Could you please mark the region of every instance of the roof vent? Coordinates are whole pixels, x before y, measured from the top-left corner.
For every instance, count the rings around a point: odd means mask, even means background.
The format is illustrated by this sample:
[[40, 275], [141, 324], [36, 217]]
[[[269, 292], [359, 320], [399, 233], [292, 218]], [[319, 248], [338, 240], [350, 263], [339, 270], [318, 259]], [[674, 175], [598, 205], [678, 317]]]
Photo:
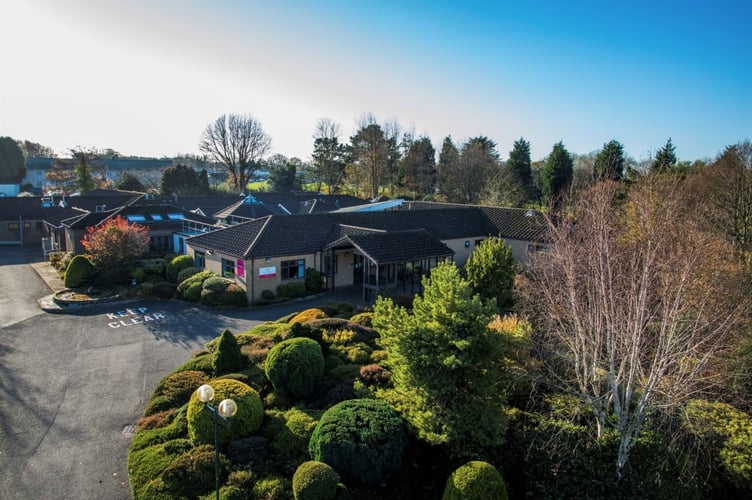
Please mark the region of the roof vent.
[[105, 212], [106, 208], [106, 205], [96, 205], [95, 207], [95, 211], [96, 213]]
[[44, 197], [40, 200], [42, 201], [42, 206], [45, 208], [49, 208], [53, 206], [54, 205], [52, 197]]
[[259, 203], [255, 197], [251, 195], [249, 195], [244, 199], [243, 203], [246, 204], [257, 204]]
[[530, 209], [526, 211], [525, 216], [528, 217], [532, 217], [536, 215], [536, 211], [532, 209]]

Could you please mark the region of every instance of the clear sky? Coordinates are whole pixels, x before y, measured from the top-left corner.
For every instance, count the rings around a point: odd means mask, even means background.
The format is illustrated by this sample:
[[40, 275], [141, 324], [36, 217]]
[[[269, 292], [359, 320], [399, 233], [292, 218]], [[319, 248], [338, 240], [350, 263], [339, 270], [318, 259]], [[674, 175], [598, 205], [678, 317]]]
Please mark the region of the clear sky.
[[41, 143], [64, 155], [72, 146], [111, 148], [128, 155], [157, 156], [197, 153], [201, 133], [209, 123], [224, 113], [252, 114], [272, 138], [272, 153], [309, 159], [317, 119], [328, 116], [340, 124], [346, 142], [365, 113], [373, 113], [379, 121], [397, 120], [403, 128], [431, 138], [437, 151], [448, 134], [458, 143], [481, 134], [495, 141], [503, 158], [507, 158], [514, 140], [522, 136], [531, 142], [533, 160], [542, 159], [560, 139], [572, 153], [589, 153], [614, 138], [623, 143], [627, 153], [639, 160], [649, 157], [671, 137], [681, 160], [712, 158], [727, 145], [752, 137], [752, 1], [681, 1], [478, 1], [238, 0], [10, 0], [0, 3], [0, 134]]

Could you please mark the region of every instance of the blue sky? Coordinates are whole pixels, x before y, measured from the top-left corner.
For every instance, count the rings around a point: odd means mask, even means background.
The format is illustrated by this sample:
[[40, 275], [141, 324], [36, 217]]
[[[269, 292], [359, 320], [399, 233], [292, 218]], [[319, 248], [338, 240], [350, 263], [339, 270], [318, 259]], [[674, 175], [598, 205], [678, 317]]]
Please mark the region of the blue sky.
[[752, 2], [601, 2], [381, 1], [377, 2], [196, 0], [25, 0], [0, 6], [0, 54], [10, 77], [0, 78], [0, 134], [49, 145], [62, 154], [74, 146], [113, 148], [124, 154], [155, 156], [195, 153], [204, 127], [223, 113], [249, 113], [259, 120], [272, 139], [272, 152], [309, 159], [316, 120], [327, 116], [341, 125], [343, 141], [353, 134], [361, 117], [370, 112], [380, 121], [394, 120], [417, 135], [429, 135], [437, 149], [448, 134], [458, 143], [481, 134], [497, 142], [502, 158], [507, 158], [514, 140], [522, 136], [531, 142], [533, 160], [544, 158], [560, 139], [572, 153], [590, 153], [612, 139], [620, 140], [631, 157], [645, 159], [672, 137], [680, 159], [712, 158], [725, 147], [752, 136], [752, 32], [749, 28]]

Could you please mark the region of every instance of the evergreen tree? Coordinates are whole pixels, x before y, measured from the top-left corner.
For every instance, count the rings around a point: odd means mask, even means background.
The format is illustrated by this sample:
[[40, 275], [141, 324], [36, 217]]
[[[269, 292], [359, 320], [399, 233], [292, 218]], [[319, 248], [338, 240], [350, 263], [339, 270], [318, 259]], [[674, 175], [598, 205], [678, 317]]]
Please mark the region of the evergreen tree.
[[222, 333], [218, 344], [212, 356], [212, 365], [215, 376], [217, 376], [238, 371], [242, 369], [244, 363], [240, 348], [234, 335], [229, 330], [225, 329]]
[[138, 178], [137, 176], [132, 173], [128, 172], [123, 172], [119, 177], [115, 183], [115, 188], [119, 190], [131, 191], [138, 192], [145, 192], [145, 188], [142, 182]]
[[416, 199], [433, 193], [437, 179], [437, 173], [435, 155], [435, 150], [429, 138], [424, 136], [411, 143], [402, 163], [404, 172], [405, 185], [411, 190]]
[[621, 180], [624, 175], [625, 159], [623, 145], [615, 139], [603, 145], [603, 149], [599, 152], [595, 159], [593, 170], [593, 175], [596, 180]]
[[493, 237], [485, 240], [474, 250], [464, 267], [465, 272], [473, 292], [478, 294], [485, 299], [494, 299], [499, 309], [508, 308], [511, 304], [516, 271], [516, 266], [512, 252], [502, 239], [497, 237]]
[[508, 179], [509, 183], [508, 190], [519, 194], [515, 200], [509, 200], [513, 206], [522, 206], [529, 200], [532, 194], [532, 175], [531, 162], [530, 143], [523, 138], [519, 138], [514, 144], [507, 163]]
[[74, 171], [78, 189], [81, 194], [84, 194], [94, 189], [94, 181], [92, 177], [92, 165], [91, 165], [94, 155], [93, 151], [80, 148], [76, 150], [71, 150], [72, 155], [77, 161]]
[[26, 171], [24, 154], [16, 141], [9, 137], [0, 137], [0, 183], [20, 183], [26, 175]]
[[542, 194], [545, 200], [555, 209], [560, 208], [563, 197], [573, 178], [573, 161], [571, 156], [561, 141], [554, 145], [552, 152], [549, 156], [541, 173]]
[[178, 164], [165, 169], [160, 180], [160, 193], [163, 195], [182, 195], [180, 196], [205, 194], [208, 187], [208, 176], [204, 183], [198, 173], [192, 168], [185, 165]]
[[431, 444], [446, 444], [453, 455], [461, 457], [473, 455], [488, 447], [498, 446], [503, 442], [506, 426], [503, 409], [507, 395], [499, 389], [503, 378], [502, 354], [504, 350], [504, 337], [487, 327], [496, 309], [492, 301], [485, 301], [473, 294], [471, 284], [461, 278], [458, 270], [453, 263], [443, 263], [423, 279], [424, 294], [415, 298], [412, 314], [388, 299], [379, 298], [375, 306], [373, 323], [388, 354], [387, 365], [393, 374], [394, 388], [381, 390], [377, 393], [399, 411], [419, 437]]
[[666, 144], [661, 148], [657, 152], [651, 168], [651, 172], [658, 173], [667, 173], [673, 170], [678, 161], [675, 152], [675, 147], [672, 143], [672, 139], [670, 137]]
[[460, 156], [458, 148], [454, 144], [450, 136], [447, 136], [442, 143], [442, 148], [440, 152], [437, 168], [439, 187], [440, 192], [449, 199], [453, 199], [454, 188], [453, 187], [453, 180], [456, 176], [460, 166], [459, 160]]

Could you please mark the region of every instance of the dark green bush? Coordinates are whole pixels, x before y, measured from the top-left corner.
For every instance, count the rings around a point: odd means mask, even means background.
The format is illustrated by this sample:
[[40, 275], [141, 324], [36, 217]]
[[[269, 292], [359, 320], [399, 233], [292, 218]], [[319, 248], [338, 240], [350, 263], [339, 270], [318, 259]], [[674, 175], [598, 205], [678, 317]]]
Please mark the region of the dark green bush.
[[89, 259], [82, 255], [76, 255], [71, 260], [66, 270], [64, 277], [64, 286], [68, 288], [74, 288], [89, 283], [94, 274], [94, 267]]
[[263, 290], [262, 290], [260, 295], [261, 299], [268, 301], [272, 301], [275, 297], [275, 293], [271, 290], [265, 289]]
[[321, 291], [323, 288], [324, 281], [323, 274], [317, 270], [313, 268], [308, 268], [305, 270], [304, 287], [306, 293], [315, 293]]
[[208, 353], [204, 353], [206, 354], [201, 354], [189, 360], [175, 370], [177, 372], [189, 370], [197, 370], [205, 373], [211, 376], [213, 373], [212, 360], [212, 356]]
[[189, 401], [191, 396], [196, 389], [209, 380], [207, 374], [202, 371], [194, 370], [186, 370], [184, 371], [174, 372], [163, 379], [154, 391], [154, 395], [150, 404], [155, 400], [159, 398], [165, 398], [174, 407], [181, 407]]
[[[215, 484], [215, 454], [213, 446], [207, 444], [199, 446], [185, 452], [177, 457], [165, 468], [160, 477], [171, 493], [190, 498], [194, 498], [214, 490]], [[219, 471], [221, 483], [226, 475], [226, 459], [221, 458]]]
[[142, 284], [145, 280], [147, 274], [145, 270], [143, 268], [139, 267], [134, 269], [133, 269], [131, 273], [131, 278], [136, 280], [136, 284]]
[[214, 276], [206, 279], [203, 283], [203, 288], [206, 290], [210, 290], [214, 292], [224, 292], [229, 285], [234, 283], [234, 281], [230, 279], [218, 276]]
[[130, 448], [130, 452], [137, 451], [152, 446], [176, 439], [187, 437], [187, 423], [186, 412], [187, 408], [185, 405], [172, 414], [170, 423], [167, 425], [150, 429], [139, 429], [131, 440]]
[[190, 285], [185, 291], [183, 295], [184, 299], [190, 302], [199, 302], [203, 290], [201, 282], [195, 282]]
[[457, 500], [484, 499], [507, 500], [508, 497], [505, 484], [497, 469], [492, 465], [483, 461], [471, 461], [455, 470], [447, 480], [442, 500]]
[[233, 283], [228, 286], [223, 295], [223, 305], [229, 306], [242, 307], [248, 307], [248, 298], [246, 292], [243, 288], [238, 285]]
[[290, 497], [291, 486], [290, 481], [285, 478], [277, 476], [269, 476], [260, 479], [255, 482], [253, 488], [253, 498], [268, 500], [288, 500]]
[[265, 364], [265, 374], [276, 390], [288, 394], [294, 398], [302, 398], [311, 393], [322, 376], [324, 367], [324, 358], [319, 344], [309, 338], [294, 338], [283, 341], [276, 345], [269, 351]]
[[364, 312], [353, 315], [350, 319], [351, 322], [355, 323], [368, 328], [372, 328], [372, 322], [374, 314], [371, 312]]
[[217, 276], [217, 274], [211, 271], [206, 270], [195, 274], [191, 276], [185, 280], [179, 283], [177, 290], [179, 298], [183, 298], [185, 293], [187, 289], [196, 283], [202, 285], [204, 281], [210, 277]]
[[323, 338], [323, 333], [320, 329], [312, 328], [308, 324], [298, 323], [292, 323], [288, 333], [285, 337], [285, 339], [298, 338], [308, 338], [317, 342], [321, 348], [323, 355], [326, 356], [329, 352], [330, 348], [328, 343]]
[[333, 467], [346, 482], [352, 481], [371, 485], [378, 483], [400, 467], [403, 453], [407, 442], [405, 427], [402, 419], [385, 401], [374, 399], [355, 399], [338, 403], [325, 412], [318, 423], [310, 439], [309, 452], [312, 459], [326, 463]]
[[178, 457], [192, 448], [190, 441], [186, 439], [176, 439], [128, 453], [128, 466], [130, 485], [135, 499], [145, 499], [152, 498], [145, 490], [149, 483], [159, 477], [164, 470]]
[[316, 461], [306, 461], [298, 467], [293, 476], [292, 483], [293, 493], [295, 500], [331, 500], [335, 498], [340, 480], [339, 475], [328, 465], [324, 463]]
[[176, 407], [172, 400], [165, 396], [153, 396], [147, 404], [143, 412], [143, 416], [146, 417], [156, 413], [171, 409]]
[[235, 464], [259, 466], [265, 463], [267, 456], [267, 450], [268, 442], [266, 438], [261, 436], [251, 436], [233, 441], [226, 446], [226, 456]]
[[169, 282], [162, 281], [162, 282], [155, 283], [152, 289], [154, 296], [161, 299], [168, 299], [172, 298], [175, 293], [176, 288], [174, 284]]
[[299, 409], [292, 408], [284, 411], [270, 410], [266, 412], [265, 421], [261, 433], [269, 440], [267, 465], [271, 466], [273, 470], [291, 475], [300, 463], [308, 459], [308, 444], [311, 435], [316, 425], [316, 419]]
[[117, 267], [113, 268], [101, 269], [96, 278], [97, 283], [103, 285], [126, 285], [130, 284], [132, 274], [129, 268], [125, 267]]
[[[219, 442], [223, 445], [239, 438], [248, 436], [254, 433], [260, 428], [263, 418], [263, 408], [261, 400], [258, 394], [254, 389], [243, 383], [232, 379], [216, 379], [210, 382], [215, 392], [214, 400], [209, 403], [215, 407], [223, 400], [229, 398], [234, 400], [237, 405], [237, 414], [218, 426]], [[187, 417], [189, 438], [195, 443], [214, 443], [214, 436], [213, 415], [198, 398], [197, 392], [194, 392], [188, 404]]]
[[185, 269], [194, 265], [194, 262], [192, 257], [188, 255], [179, 255], [171, 259], [167, 267], [167, 271], [166, 276], [168, 280], [172, 281], [176, 281], [178, 276], [179, 272]]
[[176, 278], [176, 283], [181, 283], [190, 277], [202, 271], [199, 268], [194, 266], [189, 266], [179, 271]]
[[241, 370], [245, 364], [245, 362], [241, 354], [240, 349], [234, 335], [229, 330], [225, 329], [222, 333], [216, 350], [214, 350], [212, 357], [212, 365], [214, 370], [215, 376], [227, 373], [234, 372]]
[[287, 299], [299, 297], [305, 295], [305, 283], [302, 281], [292, 281], [294, 282], [280, 284], [277, 288], [277, 294], [280, 298]]

